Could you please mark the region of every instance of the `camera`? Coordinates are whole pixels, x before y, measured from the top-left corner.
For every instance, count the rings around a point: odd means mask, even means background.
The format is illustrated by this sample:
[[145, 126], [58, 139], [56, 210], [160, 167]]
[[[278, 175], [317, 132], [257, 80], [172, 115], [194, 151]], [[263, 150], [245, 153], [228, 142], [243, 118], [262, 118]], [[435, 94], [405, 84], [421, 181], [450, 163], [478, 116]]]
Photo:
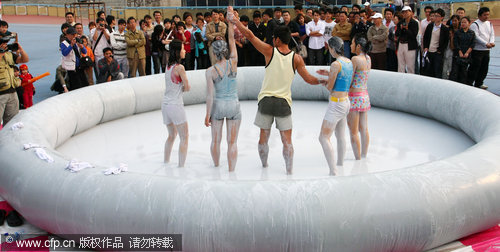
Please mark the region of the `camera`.
[[80, 44], [83, 44], [83, 39], [82, 41], [81, 37], [75, 37], [76, 42]]
[[105, 24], [102, 24], [101, 22], [100, 27], [105, 27]]
[[[0, 53], [4, 53], [8, 51], [16, 51], [20, 48], [19, 47], [18, 43], [7, 44], [7, 49], [5, 50], [1, 48], [0, 49]], [[8, 36], [2, 37], [0, 39], [0, 44], [7, 43], [12, 39], [13, 39], [16, 37], [11, 35], [12, 36]]]

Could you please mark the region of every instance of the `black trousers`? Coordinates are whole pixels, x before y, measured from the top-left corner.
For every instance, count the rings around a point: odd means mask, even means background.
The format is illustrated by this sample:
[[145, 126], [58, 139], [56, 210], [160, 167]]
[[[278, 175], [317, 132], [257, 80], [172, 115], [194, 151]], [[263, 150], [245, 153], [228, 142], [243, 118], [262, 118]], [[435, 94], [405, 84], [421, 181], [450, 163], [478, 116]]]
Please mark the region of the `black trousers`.
[[435, 52], [433, 53], [429, 52], [428, 55], [430, 62], [428, 66], [426, 67], [427, 75], [431, 77], [440, 78], [442, 78], [443, 60], [443, 55], [439, 53]]
[[458, 63], [457, 59], [454, 55], [452, 63], [452, 67], [449, 78], [450, 80], [458, 82], [465, 84], [467, 84], [467, 80], [468, 72], [469, 65], [461, 64]]
[[369, 54], [371, 58], [372, 65], [371, 68], [373, 69], [382, 70], [386, 70], [387, 57], [386, 52], [381, 52], [383, 53], [371, 53]]
[[145, 71], [146, 75], [151, 75], [152, 73], [152, 56], [150, 55], [148, 56], [146, 56], [146, 60]]
[[79, 69], [77, 66], [77, 69], [74, 71], [67, 71], [67, 72], [69, 79], [69, 91], [88, 86], [88, 82], [87, 77], [83, 69]]
[[388, 71], [392, 71], [397, 72], [398, 70], [398, 61], [397, 56], [395, 50], [393, 50], [389, 48], [386, 49], [386, 53], [387, 63], [386, 68]]
[[322, 65], [323, 63], [323, 56], [324, 48], [318, 49], [312, 49], [308, 48], [308, 53], [309, 65]]
[[473, 50], [471, 54], [471, 64], [469, 68], [467, 80], [467, 85], [473, 85], [476, 87], [482, 86], [487, 75], [490, 58], [490, 50], [482, 51]]

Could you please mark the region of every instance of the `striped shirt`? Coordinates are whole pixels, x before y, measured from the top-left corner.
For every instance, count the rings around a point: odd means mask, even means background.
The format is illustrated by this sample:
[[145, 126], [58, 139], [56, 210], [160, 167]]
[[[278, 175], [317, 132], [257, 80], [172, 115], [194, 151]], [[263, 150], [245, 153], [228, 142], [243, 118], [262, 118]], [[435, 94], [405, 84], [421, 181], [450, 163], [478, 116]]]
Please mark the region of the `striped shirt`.
[[125, 32], [120, 33], [117, 29], [116, 31], [115, 31], [111, 34], [110, 38], [114, 56], [116, 58], [126, 58], [127, 54], [126, 50], [127, 48], [127, 44], [125, 38]]

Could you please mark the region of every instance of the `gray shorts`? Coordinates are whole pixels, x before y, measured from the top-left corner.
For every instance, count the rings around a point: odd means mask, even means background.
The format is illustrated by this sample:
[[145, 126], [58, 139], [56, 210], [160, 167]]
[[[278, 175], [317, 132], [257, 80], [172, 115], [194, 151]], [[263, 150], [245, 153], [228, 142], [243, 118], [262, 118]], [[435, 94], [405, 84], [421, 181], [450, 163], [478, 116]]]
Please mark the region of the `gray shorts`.
[[282, 117], [273, 116], [271, 115], [263, 114], [259, 111], [257, 111], [256, 117], [254, 123], [257, 126], [262, 129], [271, 129], [274, 120], [276, 120], [276, 128], [281, 131], [284, 131], [292, 129], [292, 116], [290, 115]]
[[222, 120], [225, 118], [228, 120], [241, 120], [241, 114], [240, 105], [238, 100], [229, 100], [215, 99], [213, 105], [211, 115], [211, 119], [218, 120]]

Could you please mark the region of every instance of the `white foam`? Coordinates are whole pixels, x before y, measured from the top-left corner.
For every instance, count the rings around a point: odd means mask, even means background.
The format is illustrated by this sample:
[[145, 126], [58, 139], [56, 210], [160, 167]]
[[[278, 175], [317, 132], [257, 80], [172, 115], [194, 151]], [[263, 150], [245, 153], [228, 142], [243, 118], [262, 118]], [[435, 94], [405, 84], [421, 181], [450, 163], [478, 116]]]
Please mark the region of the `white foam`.
[[[188, 155], [185, 168], [177, 168], [178, 138], [174, 144], [171, 163], [163, 164], [163, 149], [167, 134], [166, 128], [162, 123], [161, 111], [155, 111], [113, 121], [100, 125], [71, 138], [56, 149], [70, 157], [100, 165], [109, 166], [125, 163], [129, 164], [129, 173], [196, 179], [223, 180], [229, 179], [252, 180], [306, 179], [327, 177], [329, 170], [318, 139], [319, 131], [327, 105], [327, 101], [293, 101], [293, 142], [295, 151], [294, 164], [294, 175], [286, 176], [279, 132], [273, 127], [270, 143], [269, 168], [262, 168], [257, 150], [259, 130], [253, 123], [257, 107], [256, 101], [242, 101], [241, 106], [243, 117], [238, 142], [239, 155], [235, 173], [230, 175], [227, 164], [225, 134], [221, 146], [221, 165], [217, 168], [213, 166], [209, 148], [211, 139], [210, 130], [204, 126], [205, 104], [186, 106], [190, 132]], [[345, 176], [399, 169], [440, 159], [460, 153], [475, 143], [462, 132], [433, 120], [384, 109], [373, 108], [369, 113], [370, 146], [367, 159], [355, 162], [349, 140], [348, 131], [346, 130], [347, 150], [344, 166], [339, 168], [339, 176]], [[335, 136], [331, 137], [336, 151]]]

